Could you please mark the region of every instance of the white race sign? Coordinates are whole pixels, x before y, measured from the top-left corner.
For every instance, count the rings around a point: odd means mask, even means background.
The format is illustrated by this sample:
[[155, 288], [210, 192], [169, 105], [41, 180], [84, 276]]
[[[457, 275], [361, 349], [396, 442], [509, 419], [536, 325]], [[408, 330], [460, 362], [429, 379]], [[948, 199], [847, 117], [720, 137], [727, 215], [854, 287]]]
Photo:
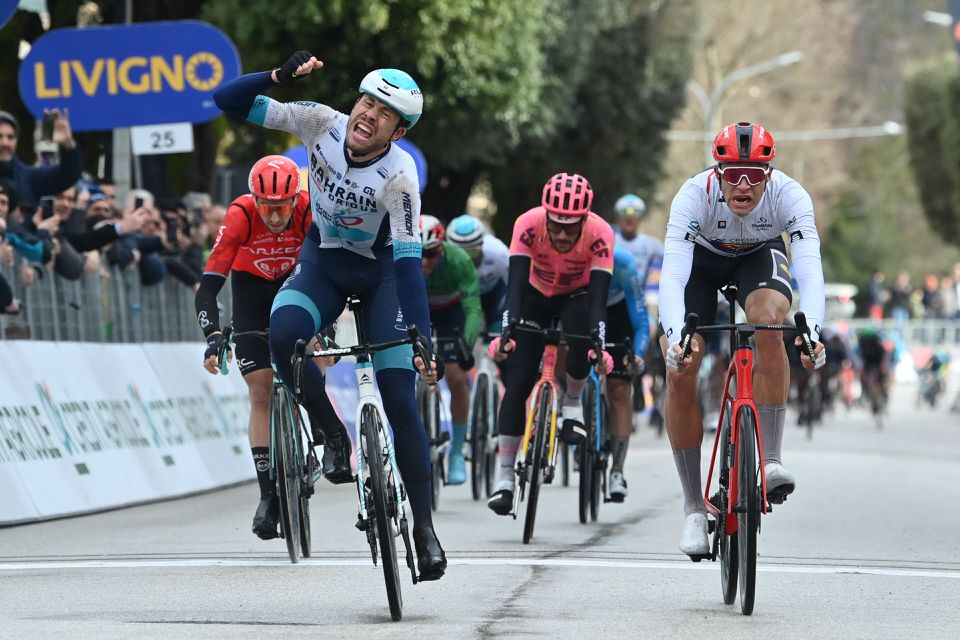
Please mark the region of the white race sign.
[[150, 155], [192, 152], [194, 148], [192, 127], [191, 123], [174, 123], [172, 124], [137, 126], [131, 128], [131, 135], [132, 147], [134, 155]]

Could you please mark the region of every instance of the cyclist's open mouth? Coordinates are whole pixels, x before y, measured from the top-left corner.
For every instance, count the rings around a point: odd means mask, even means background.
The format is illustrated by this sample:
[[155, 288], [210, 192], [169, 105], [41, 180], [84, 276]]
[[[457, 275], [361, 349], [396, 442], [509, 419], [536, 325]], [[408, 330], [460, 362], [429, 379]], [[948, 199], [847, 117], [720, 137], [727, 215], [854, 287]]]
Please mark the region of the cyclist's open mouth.
[[361, 141], [366, 142], [372, 139], [374, 133], [371, 127], [363, 123], [357, 122], [352, 129], [353, 136]]

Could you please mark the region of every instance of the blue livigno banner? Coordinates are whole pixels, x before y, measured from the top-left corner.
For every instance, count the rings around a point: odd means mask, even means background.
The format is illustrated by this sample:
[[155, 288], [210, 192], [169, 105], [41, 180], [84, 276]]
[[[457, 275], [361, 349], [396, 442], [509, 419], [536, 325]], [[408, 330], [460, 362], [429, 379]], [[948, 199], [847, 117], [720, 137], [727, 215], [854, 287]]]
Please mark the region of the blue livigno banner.
[[0, 0], [0, 28], [2, 28], [9, 19], [13, 16], [17, 9], [18, 4], [18, 0]]
[[240, 62], [236, 48], [227, 36], [211, 25], [196, 20], [53, 30], [38, 39], [19, 68], [19, 87], [22, 100], [35, 117], [41, 118], [44, 109], [68, 108], [73, 129], [79, 131], [179, 122], [204, 122], [221, 114], [211, 96], [221, 84], [240, 75]]

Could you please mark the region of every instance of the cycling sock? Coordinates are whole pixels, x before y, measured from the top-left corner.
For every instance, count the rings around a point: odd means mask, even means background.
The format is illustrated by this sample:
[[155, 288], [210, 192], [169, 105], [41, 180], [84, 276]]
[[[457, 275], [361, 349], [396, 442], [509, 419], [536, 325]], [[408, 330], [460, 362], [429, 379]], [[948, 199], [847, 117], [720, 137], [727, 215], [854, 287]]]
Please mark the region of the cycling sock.
[[778, 404], [758, 405], [757, 410], [760, 421], [760, 429], [764, 454], [764, 463], [781, 463], [781, 449], [786, 416], [786, 404]]
[[269, 451], [269, 447], [251, 447], [252, 456], [255, 464], [261, 499], [272, 497], [276, 492], [276, 486], [274, 482], [270, 477]]
[[622, 473], [629, 442], [629, 438], [621, 438], [613, 437], [611, 440], [611, 455], [612, 463], [611, 472], [617, 472]]
[[586, 384], [587, 379], [576, 379], [567, 374], [566, 377], [566, 394], [564, 398], [563, 405], [569, 405], [579, 403], [582, 391]]
[[686, 517], [694, 513], [705, 513], [706, 510], [701, 491], [701, 471], [700, 466], [701, 452], [700, 447], [673, 449], [673, 455], [683, 489], [684, 499], [684, 516]]
[[467, 427], [466, 423], [459, 423], [453, 422], [452, 427], [451, 454], [455, 452], [458, 455], [462, 455], [463, 445], [464, 444]]
[[512, 436], [500, 435], [498, 438], [499, 462], [498, 484], [509, 482], [512, 486], [514, 482], [514, 465], [518, 446], [521, 436]]

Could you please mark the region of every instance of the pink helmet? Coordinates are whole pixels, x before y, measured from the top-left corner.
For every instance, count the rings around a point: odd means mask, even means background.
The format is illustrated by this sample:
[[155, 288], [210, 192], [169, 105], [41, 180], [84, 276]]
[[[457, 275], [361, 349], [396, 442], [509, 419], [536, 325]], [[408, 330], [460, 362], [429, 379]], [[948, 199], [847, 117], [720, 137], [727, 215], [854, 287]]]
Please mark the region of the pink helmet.
[[577, 174], [559, 173], [550, 178], [544, 187], [542, 197], [542, 205], [546, 210], [549, 219], [561, 224], [571, 224], [577, 222], [588, 214], [591, 208], [593, 197], [593, 191], [591, 185], [584, 177]]

